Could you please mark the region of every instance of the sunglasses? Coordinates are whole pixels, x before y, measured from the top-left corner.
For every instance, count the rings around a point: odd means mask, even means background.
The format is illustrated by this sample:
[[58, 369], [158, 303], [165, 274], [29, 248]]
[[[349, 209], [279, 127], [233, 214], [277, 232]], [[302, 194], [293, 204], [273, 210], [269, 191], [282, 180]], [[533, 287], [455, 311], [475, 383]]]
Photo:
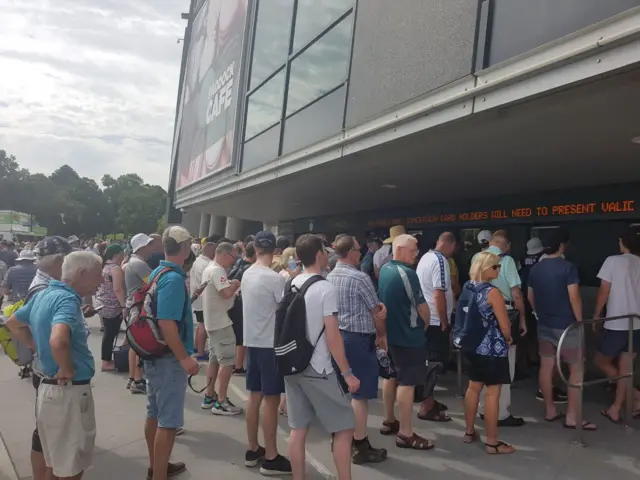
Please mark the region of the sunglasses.
[[501, 265], [497, 264], [499, 265], [494, 265], [490, 267], [492, 270], [496, 271], [500, 269], [501, 267]]

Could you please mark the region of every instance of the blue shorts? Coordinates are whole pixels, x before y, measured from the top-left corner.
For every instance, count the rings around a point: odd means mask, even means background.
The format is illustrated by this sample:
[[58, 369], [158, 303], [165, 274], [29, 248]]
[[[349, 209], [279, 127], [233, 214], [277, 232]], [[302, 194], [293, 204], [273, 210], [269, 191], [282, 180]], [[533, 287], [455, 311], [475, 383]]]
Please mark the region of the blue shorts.
[[360, 381], [360, 386], [359, 391], [351, 395], [355, 399], [366, 400], [378, 398], [378, 379], [380, 367], [376, 355], [375, 334], [363, 334], [344, 331], [341, 331], [348, 363], [354, 374]]
[[181, 428], [184, 423], [184, 408], [188, 376], [181, 366], [178, 360], [172, 354], [152, 361], [143, 360], [143, 368], [147, 381], [147, 417], [156, 419], [159, 427], [170, 429]]
[[272, 396], [279, 395], [285, 392], [284, 377], [277, 372], [274, 348], [269, 348], [247, 347], [246, 389], [250, 392], [259, 393], [266, 396]]
[[[628, 351], [628, 330], [612, 330], [604, 329], [604, 333], [600, 340], [598, 347], [598, 351], [604, 356], [614, 358]], [[636, 354], [640, 348], [640, 330], [634, 330], [633, 335], [633, 350]]]

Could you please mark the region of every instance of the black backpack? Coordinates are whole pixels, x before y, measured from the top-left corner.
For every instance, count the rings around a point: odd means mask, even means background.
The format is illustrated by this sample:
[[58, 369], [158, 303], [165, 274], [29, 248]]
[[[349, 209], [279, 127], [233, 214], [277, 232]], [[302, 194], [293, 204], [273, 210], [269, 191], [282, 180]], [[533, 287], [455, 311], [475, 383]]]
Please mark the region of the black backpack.
[[287, 376], [301, 373], [308, 367], [317, 343], [324, 332], [324, 325], [314, 345], [310, 342], [307, 336], [307, 325], [306, 306], [304, 297], [309, 287], [319, 281], [326, 280], [322, 275], [314, 275], [306, 281], [299, 289], [293, 286], [290, 279], [285, 286], [283, 298], [276, 311], [275, 325], [274, 346], [277, 370], [280, 375]]

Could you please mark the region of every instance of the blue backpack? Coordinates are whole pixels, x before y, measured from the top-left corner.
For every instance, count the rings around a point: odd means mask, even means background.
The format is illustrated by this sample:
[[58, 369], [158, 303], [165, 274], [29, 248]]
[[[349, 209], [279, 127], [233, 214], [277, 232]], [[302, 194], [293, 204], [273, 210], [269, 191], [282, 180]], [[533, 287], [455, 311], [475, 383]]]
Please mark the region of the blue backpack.
[[482, 315], [479, 309], [478, 302], [478, 295], [488, 288], [492, 288], [490, 284], [485, 283], [475, 284], [468, 280], [464, 285], [460, 296], [457, 303], [455, 321], [453, 331], [453, 346], [469, 354], [475, 352], [478, 347], [481, 343], [486, 333], [486, 329], [482, 320]]

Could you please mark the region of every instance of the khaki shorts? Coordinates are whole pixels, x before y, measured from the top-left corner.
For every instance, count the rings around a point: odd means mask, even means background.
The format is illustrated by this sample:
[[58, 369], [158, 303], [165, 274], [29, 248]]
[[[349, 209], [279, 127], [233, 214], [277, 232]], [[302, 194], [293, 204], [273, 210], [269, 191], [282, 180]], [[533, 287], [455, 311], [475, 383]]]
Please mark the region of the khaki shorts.
[[46, 465], [52, 469], [55, 476], [60, 477], [74, 477], [91, 466], [96, 434], [96, 424], [93, 398], [90, 385], [60, 386], [41, 383], [38, 389], [38, 393], [36, 409], [36, 421]]
[[209, 339], [209, 364], [217, 364], [221, 366], [235, 366], [236, 346], [236, 338], [232, 325], [220, 329], [207, 332]]

